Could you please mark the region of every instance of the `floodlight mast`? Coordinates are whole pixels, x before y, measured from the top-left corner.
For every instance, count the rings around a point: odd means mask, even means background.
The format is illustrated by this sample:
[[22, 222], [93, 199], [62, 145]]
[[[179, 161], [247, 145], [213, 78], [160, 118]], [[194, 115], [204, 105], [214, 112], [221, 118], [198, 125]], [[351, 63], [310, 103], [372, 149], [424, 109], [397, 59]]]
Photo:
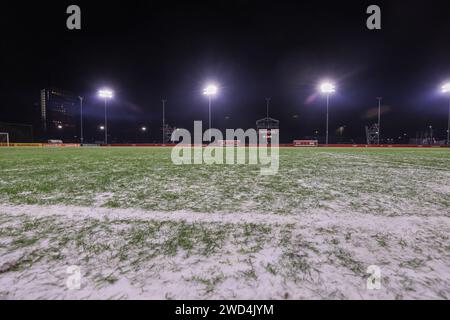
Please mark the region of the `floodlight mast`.
[[214, 96], [217, 94], [218, 90], [217, 86], [213, 84], [209, 84], [204, 88], [203, 93], [204, 95], [208, 96], [209, 117], [209, 141], [211, 141], [211, 118], [211, 106], [212, 96]]
[[335, 86], [333, 83], [329, 82], [324, 82], [320, 85], [320, 89], [321, 93], [326, 95], [326, 145], [328, 145], [329, 139], [329, 96], [336, 91]]
[[381, 105], [382, 97], [377, 97], [378, 103], [378, 129], [377, 140], [377, 144], [380, 145], [380, 137], [381, 131], [380, 127], [381, 113]]
[[104, 128], [105, 130], [105, 144], [107, 145], [108, 141], [107, 143], [107, 99], [112, 99], [113, 97], [113, 91], [108, 89], [100, 89], [98, 93], [99, 97], [103, 98], [104, 100], [105, 110], [104, 114], [105, 120]]
[[[450, 97], [449, 100], [449, 104], [448, 119], [447, 136], [446, 142], [448, 146], [449, 144], [450, 146]], [[450, 82], [446, 82], [441, 88], [442, 93], [446, 94], [450, 96]]]

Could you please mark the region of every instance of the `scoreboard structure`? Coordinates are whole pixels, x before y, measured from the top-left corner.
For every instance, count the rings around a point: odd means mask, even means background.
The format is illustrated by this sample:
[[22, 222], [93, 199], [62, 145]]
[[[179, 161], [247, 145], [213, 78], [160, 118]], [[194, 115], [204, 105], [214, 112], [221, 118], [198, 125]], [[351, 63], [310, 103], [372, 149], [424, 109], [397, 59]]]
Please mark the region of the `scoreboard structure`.
[[271, 98], [266, 98], [266, 117], [258, 120], [256, 122], [256, 126], [258, 133], [259, 139], [263, 139], [263, 140], [267, 141], [267, 144], [271, 144], [274, 137], [278, 138], [274, 141], [279, 141], [279, 120], [269, 117], [269, 106]]
[[259, 134], [259, 138], [264, 140], [267, 141], [267, 144], [271, 144], [272, 142], [273, 137], [276, 135], [278, 138], [276, 141], [279, 141], [279, 133], [279, 129], [260, 129], [258, 130]]

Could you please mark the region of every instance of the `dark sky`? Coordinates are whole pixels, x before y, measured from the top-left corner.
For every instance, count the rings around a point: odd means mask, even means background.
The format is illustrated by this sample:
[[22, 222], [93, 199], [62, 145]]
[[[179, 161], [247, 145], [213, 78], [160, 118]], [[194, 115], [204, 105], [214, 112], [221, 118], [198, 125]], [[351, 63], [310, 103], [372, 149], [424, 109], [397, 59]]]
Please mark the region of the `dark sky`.
[[[201, 93], [203, 85], [210, 79], [220, 84], [220, 94], [213, 102], [213, 123], [220, 128], [253, 128], [256, 120], [265, 116], [265, 97], [272, 97], [271, 116], [281, 121], [281, 139], [287, 141], [312, 134], [314, 130], [325, 131], [325, 99], [316, 94], [318, 82], [324, 78], [334, 79], [338, 92], [330, 100], [330, 132], [342, 125], [346, 126], [345, 135], [359, 137], [364, 135], [364, 125], [376, 121], [366, 115], [377, 104], [376, 97], [383, 96], [386, 109], [382, 121], [385, 136], [396, 137], [406, 131], [411, 137], [431, 123], [439, 136], [444, 137], [447, 124], [448, 100], [439, 94], [439, 85], [450, 77], [450, 27], [449, 8], [445, 1], [390, 1], [386, 2], [346, 1], [180, 1], [18, 1], [1, 4], [1, 44], [0, 121], [32, 123], [33, 108], [39, 100], [39, 90], [45, 87], [58, 87], [85, 96], [86, 126], [93, 128], [101, 122], [102, 104], [95, 95], [98, 88], [108, 86], [114, 89], [116, 96], [109, 109], [109, 116], [115, 128], [145, 124], [151, 128], [150, 133], [158, 140], [161, 117], [161, 98], [167, 98], [167, 120], [174, 126], [191, 128], [194, 119], [207, 121], [207, 101]], [[80, 5], [82, 12], [82, 31], [69, 31], [66, 27], [66, 7], [71, 4]], [[382, 30], [371, 31], [366, 28], [366, 7], [371, 4], [379, 4], [382, 11]]]

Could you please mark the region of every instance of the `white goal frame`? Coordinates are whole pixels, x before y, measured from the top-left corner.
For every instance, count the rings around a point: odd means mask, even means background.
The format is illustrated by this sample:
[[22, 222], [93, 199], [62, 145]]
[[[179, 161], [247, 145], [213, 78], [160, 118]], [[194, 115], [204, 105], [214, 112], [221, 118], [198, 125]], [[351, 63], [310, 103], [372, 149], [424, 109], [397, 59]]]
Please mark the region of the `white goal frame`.
[[[2, 135], [6, 135], [6, 146], [8, 147], [10, 146], [9, 139], [9, 133], [5, 132], [0, 132], [0, 136]], [[1, 145], [1, 141], [0, 143]]]

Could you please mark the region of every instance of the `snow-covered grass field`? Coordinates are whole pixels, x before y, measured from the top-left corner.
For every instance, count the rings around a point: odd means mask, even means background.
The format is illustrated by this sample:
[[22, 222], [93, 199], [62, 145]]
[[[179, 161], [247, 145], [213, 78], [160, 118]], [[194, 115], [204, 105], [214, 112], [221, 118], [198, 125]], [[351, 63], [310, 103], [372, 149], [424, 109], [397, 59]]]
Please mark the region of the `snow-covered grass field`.
[[[0, 148], [0, 299], [42, 298], [47, 299], [99, 298], [176, 299], [375, 299], [450, 299], [450, 149], [349, 149], [341, 148], [281, 149], [279, 173], [272, 176], [261, 176], [258, 165], [172, 165], [169, 148]], [[67, 267], [72, 265], [81, 267], [81, 289], [71, 291], [66, 287]], [[367, 267], [377, 265], [381, 272], [381, 290], [367, 290]]]

